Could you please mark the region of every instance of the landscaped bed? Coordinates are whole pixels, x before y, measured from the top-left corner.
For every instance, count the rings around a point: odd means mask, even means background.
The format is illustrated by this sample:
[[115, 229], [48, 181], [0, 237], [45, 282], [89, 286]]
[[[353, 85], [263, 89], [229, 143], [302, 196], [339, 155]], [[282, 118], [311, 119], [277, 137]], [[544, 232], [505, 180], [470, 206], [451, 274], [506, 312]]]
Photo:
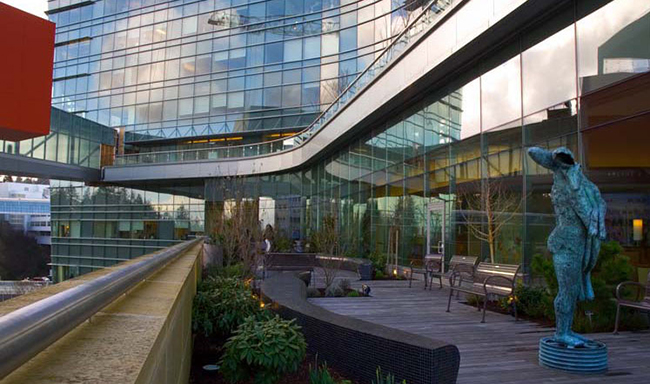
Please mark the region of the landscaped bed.
[[[253, 279], [245, 273], [246, 269], [237, 266], [223, 269], [212, 269], [205, 274], [203, 280], [199, 285], [194, 302], [192, 316], [194, 335], [194, 346], [190, 378], [191, 383], [293, 384], [298, 383], [327, 384], [353, 384], [314, 356], [306, 355], [306, 344], [300, 328], [293, 320], [285, 320], [267, 309], [252, 286]], [[342, 284], [349, 289], [349, 282]]]
[[[574, 318], [573, 330], [580, 333], [609, 332], [613, 331], [616, 312], [615, 289], [620, 282], [632, 280], [633, 269], [629, 262], [629, 258], [622, 255], [623, 249], [617, 242], [602, 243], [598, 261], [592, 272], [592, 281], [596, 297], [594, 301], [578, 303]], [[557, 293], [557, 283], [552, 258], [536, 255], [531, 264], [533, 277], [543, 284], [528, 286], [520, 284], [516, 288], [513, 296], [495, 301], [488, 301], [487, 309], [496, 312], [514, 315], [513, 301], [516, 301], [518, 317], [546, 326], [553, 327], [555, 322], [553, 301]], [[644, 314], [623, 307], [621, 314], [620, 330], [636, 331], [648, 328], [648, 317]], [[483, 306], [482, 302], [483, 298], [473, 295], [468, 295], [465, 304], [473, 306]], [[622, 293], [631, 299], [635, 296], [633, 291], [627, 291]]]
[[[195, 342], [190, 378], [190, 384], [232, 384], [223, 377], [218, 371], [208, 371], [203, 368], [206, 365], [214, 364], [214, 357], [220, 354], [219, 348], [214, 344], [210, 345], [204, 350], [200, 343], [207, 343], [207, 340], [200, 340], [197, 338]], [[310, 383], [310, 373], [316, 365], [316, 357], [311, 355], [307, 354], [296, 372], [287, 374], [276, 382], [278, 384], [303, 384]], [[337, 383], [344, 384], [358, 384], [357, 382], [348, 380], [331, 367], [327, 367], [330, 376]], [[246, 384], [253, 384], [254, 382], [252, 378], [239, 383]], [[322, 369], [322, 363], [318, 363]]]

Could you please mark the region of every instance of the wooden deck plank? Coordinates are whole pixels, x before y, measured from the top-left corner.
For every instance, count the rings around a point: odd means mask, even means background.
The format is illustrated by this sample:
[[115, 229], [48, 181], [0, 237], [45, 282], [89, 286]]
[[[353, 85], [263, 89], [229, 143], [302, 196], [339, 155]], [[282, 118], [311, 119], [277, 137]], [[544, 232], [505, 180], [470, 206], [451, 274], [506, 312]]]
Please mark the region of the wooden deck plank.
[[[477, 309], [461, 303], [453, 297], [450, 314], [446, 312], [449, 290], [423, 290], [423, 282], [414, 282], [413, 287], [408, 289], [408, 282], [382, 281], [370, 281], [372, 298], [321, 298], [309, 299], [314, 303], [334, 312], [456, 344], [460, 351], [461, 359], [458, 383], [464, 384], [481, 383], [518, 383], [535, 384], [540, 383], [581, 384], [606, 382], [610, 384], [625, 383], [650, 383], [650, 331], [638, 332], [622, 332], [619, 336], [607, 333], [593, 334], [588, 336], [606, 343], [609, 351], [609, 370], [607, 374], [583, 376], [570, 374], [542, 367], [537, 364], [538, 341], [541, 337], [552, 334], [553, 330], [528, 321], [514, 321], [513, 317], [491, 312], [487, 314], [486, 323], [480, 324], [481, 316]], [[361, 282], [355, 281], [352, 286], [360, 286]]]

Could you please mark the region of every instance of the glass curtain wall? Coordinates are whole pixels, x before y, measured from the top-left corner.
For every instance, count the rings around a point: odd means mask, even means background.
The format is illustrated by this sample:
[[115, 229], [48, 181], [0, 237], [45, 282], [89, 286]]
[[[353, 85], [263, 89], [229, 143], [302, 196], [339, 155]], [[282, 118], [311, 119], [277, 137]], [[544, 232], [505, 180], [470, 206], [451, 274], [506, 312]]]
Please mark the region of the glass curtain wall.
[[57, 24], [52, 105], [76, 113], [101, 124], [126, 130], [126, 142], [215, 135], [237, 132], [270, 131], [296, 132], [308, 125], [394, 37], [422, 10], [423, 0], [214, 0], [186, 1], [148, 0], [103, 0], [64, 7], [63, 3], [50, 3], [49, 19]]
[[77, 182], [51, 181], [52, 246], [52, 266], [57, 281], [105, 267], [164, 248], [204, 232], [204, 205], [201, 195], [204, 187], [188, 186], [175, 186], [172, 193], [155, 192], [121, 187], [96, 187]]
[[113, 129], [56, 108], [51, 107], [50, 133], [48, 135], [18, 142], [0, 141], [0, 152], [16, 155], [31, 157], [36, 159], [54, 161], [62, 163], [94, 168], [98, 168], [102, 165], [112, 164], [113, 155], [116, 144], [116, 133]]
[[[634, 256], [638, 267], [649, 263], [647, 225], [650, 213], [647, 172], [650, 160], [644, 147], [650, 112], [648, 85], [650, 81], [650, 5], [632, 0], [616, 0], [594, 12], [578, 1], [573, 10], [557, 17], [485, 59], [475, 67], [417, 105], [373, 129], [310, 168], [291, 173], [247, 178], [246, 183], [260, 186], [252, 195], [266, 199], [266, 220], [292, 239], [308, 239], [326, 215], [335, 215], [340, 229], [342, 251], [354, 254], [381, 252], [395, 256], [404, 264], [436, 249], [426, 249], [426, 219], [431, 216], [432, 240], [442, 240], [440, 214], [427, 214], [427, 210], [446, 215], [446, 257], [457, 254], [477, 256], [495, 262], [524, 264], [526, 272], [533, 255], [546, 253], [546, 241], [555, 223], [550, 196], [552, 176], [529, 159], [525, 150], [533, 145], [546, 148], [569, 147], [583, 163], [586, 173], [601, 189], [609, 205], [608, 220], [609, 239], [620, 241]], [[503, 224], [488, 242], [485, 209], [487, 203], [498, 212], [494, 218]], [[220, 201], [215, 194], [221, 180], [206, 181], [207, 201]], [[634, 218], [644, 222], [642, 239], [634, 238], [632, 226]]]

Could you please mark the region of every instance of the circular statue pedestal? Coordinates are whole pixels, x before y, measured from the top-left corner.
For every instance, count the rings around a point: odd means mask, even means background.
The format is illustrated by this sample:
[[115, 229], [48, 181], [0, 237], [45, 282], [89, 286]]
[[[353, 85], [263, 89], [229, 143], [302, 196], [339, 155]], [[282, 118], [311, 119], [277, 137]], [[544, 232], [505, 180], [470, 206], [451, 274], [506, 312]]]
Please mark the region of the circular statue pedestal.
[[540, 338], [539, 349], [539, 364], [547, 367], [574, 373], [591, 374], [607, 372], [607, 346], [603, 343], [596, 341], [592, 341], [581, 347], [570, 348], [554, 341], [553, 337]]

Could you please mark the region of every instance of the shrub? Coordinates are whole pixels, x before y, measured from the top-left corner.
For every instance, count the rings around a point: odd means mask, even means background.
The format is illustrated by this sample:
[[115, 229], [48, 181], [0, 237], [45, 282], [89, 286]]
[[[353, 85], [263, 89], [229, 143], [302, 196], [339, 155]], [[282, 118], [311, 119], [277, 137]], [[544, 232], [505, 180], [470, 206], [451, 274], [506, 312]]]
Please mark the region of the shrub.
[[290, 239], [286, 236], [284, 231], [279, 231], [275, 236], [273, 240], [274, 240], [274, 244], [272, 244], [274, 251], [281, 252], [290, 252], [292, 247], [292, 243]]
[[231, 382], [235, 382], [253, 377], [256, 384], [271, 384], [275, 382], [285, 374], [296, 371], [305, 356], [306, 348], [304, 337], [300, 331], [300, 327], [295, 324], [295, 320], [284, 320], [277, 316], [260, 321], [253, 316], [248, 317], [237, 329], [234, 334], [224, 345], [224, 354], [220, 362], [222, 372], [225, 378]]
[[317, 365], [315, 369], [310, 366], [309, 375], [309, 384], [351, 384], [351, 381], [347, 380], [342, 380], [337, 382], [331, 375], [329, 371], [326, 363], [320, 366]]
[[[623, 249], [617, 241], [602, 243], [597, 263], [592, 271], [592, 283], [595, 295], [595, 300], [588, 302], [579, 302], [576, 308], [573, 330], [577, 332], [605, 332], [613, 330], [616, 310], [616, 304], [614, 298], [616, 286], [621, 282], [631, 280], [633, 269], [627, 256], [621, 255]], [[529, 301], [527, 310], [536, 313], [543, 312], [545, 317], [554, 320], [553, 301], [557, 293], [557, 282], [552, 258], [546, 258], [540, 255], [535, 255], [531, 264], [533, 275], [539, 277], [543, 277], [547, 286], [546, 294], [541, 297], [539, 301]], [[620, 328], [632, 330], [646, 328], [648, 324], [647, 318], [635, 312], [622, 311]], [[518, 304], [522, 309], [526, 306], [520, 297]], [[534, 308], [534, 302], [540, 303], [541, 308]], [[592, 313], [591, 321], [586, 313]]]
[[[376, 379], [372, 381], [372, 384], [395, 384], [396, 382], [394, 375], [390, 374], [390, 373], [385, 376], [383, 376], [382, 372], [380, 367], [378, 367], [376, 371]], [[402, 380], [401, 384], [406, 384], [406, 380]]]
[[192, 314], [193, 330], [201, 332], [208, 337], [218, 331], [226, 335], [231, 333], [248, 317], [252, 315], [259, 317], [265, 315], [265, 311], [261, 309], [258, 298], [254, 294], [247, 283], [239, 279], [228, 277], [215, 276], [207, 278], [199, 284], [198, 291], [194, 299]]
[[466, 296], [467, 304], [474, 306], [482, 305], [483, 301], [483, 297], [481, 296], [475, 295], [473, 294], [469, 294]]
[[368, 258], [371, 262], [376, 273], [379, 274], [380, 270], [382, 273], [386, 265], [387, 260], [387, 256], [384, 253], [377, 251], [376, 251], [369, 253]]
[[211, 277], [215, 277], [219, 276], [223, 277], [244, 278], [250, 274], [245, 271], [245, 266], [241, 263], [236, 263], [228, 266], [222, 266], [212, 265], [205, 269], [203, 274], [205, 278]]
[[360, 293], [357, 291], [350, 291], [347, 295], [347, 297], [360, 297]]
[[347, 249], [343, 254], [344, 257], [351, 258], [355, 258], [359, 257], [359, 255], [356, 249], [357, 248], [349, 248], [351, 249]]
[[519, 285], [515, 290], [515, 297], [517, 306], [517, 310], [524, 314], [533, 318], [548, 318], [549, 308], [551, 313], [554, 312], [552, 299], [548, 293], [544, 288]]
[[243, 263], [237, 263], [225, 266], [218, 271], [218, 276], [229, 278], [244, 278], [249, 276], [250, 272], [246, 270]]
[[336, 384], [336, 382], [329, 372], [327, 368], [327, 364], [322, 364], [324, 365], [314, 367], [313, 369], [310, 365], [309, 376], [309, 384]]
[[377, 279], [384, 279], [385, 277], [385, 275], [383, 271], [381, 270], [375, 270], [375, 274], [374, 278]]

